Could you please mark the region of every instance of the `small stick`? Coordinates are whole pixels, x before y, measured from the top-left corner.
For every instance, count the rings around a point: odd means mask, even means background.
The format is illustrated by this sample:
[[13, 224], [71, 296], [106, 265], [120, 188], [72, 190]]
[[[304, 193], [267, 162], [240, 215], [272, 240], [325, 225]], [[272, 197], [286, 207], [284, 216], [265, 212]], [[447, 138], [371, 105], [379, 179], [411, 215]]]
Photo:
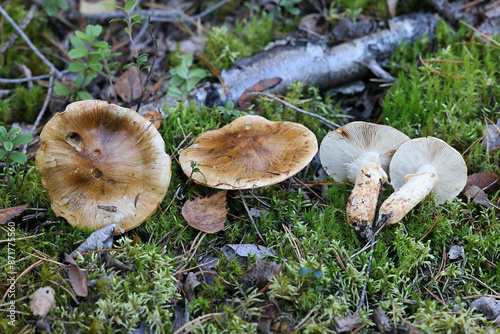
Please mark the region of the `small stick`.
[[[42, 80], [50, 78], [50, 74], [46, 74], [44, 75], [36, 76], [28, 78], [24, 78], [10, 79], [0, 78], [0, 83], [10, 84], [14, 84], [27, 82], [39, 80]], [[68, 70], [67, 70], [65, 70], [58, 73], [65, 74], [69, 72]]]
[[372, 265], [374, 251], [375, 245], [375, 235], [372, 240], [370, 249], [371, 249], [368, 266], [366, 272], [366, 280], [363, 286], [362, 292], [361, 294], [360, 301], [357, 308], [355, 312], [355, 314], [359, 313], [359, 311], [363, 305], [364, 299], [366, 295], [367, 283], [368, 282], [371, 269]]
[[[48, 107], [50, 101], [53, 88], [54, 84], [54, 71], [55, 70], [51, 69], [50, 74], [49, 84], [46, 97], [44, 101], [44, 103], [41, 110], [38, 115], [33, 126], [31, 133], [32, 135], [35, 133], [36, 129], [39, 125], [45, 112]], [[25, 151], [27, 144], [26, 143], [24, 150], [22, 151]]]
[[248, 207], [246, 203], [245, 199], [241, 190], [239, 190], [240, 194], [240, 198], [241, 198], [245, 208], [250, 218], [255, 229], [257, 233], [260, 238], [264, 243], [265, 245], [266, 241], [265, 240], [259, 231], [252, 216]]
[[273, 99], [294, 110], [307, 115], [318, 119], [323, 123], [333, 129], [339, 128], [341, 126], [321, 116], [304, 110], [294, 106], [291, 104], [271, 94], [264, 93], [260, 92], [251, 92], [253, 93], [249, 93], [246, 95], [253, 96], [264, 96]]
[[[20, 22], [19, 28], [24, 31], [34, 16], [35, 13], [39, 6], [35, 3], [30, 7], [29, 11], [21, 23]], [[0, 55], [1, 55], [6, 52], [7, 49], [16, 41], [19, 36], [18, 32], [14, 32], [9, 39], [2, 47], [0, 50]]]
[[3, 8], [0, 4], [0, 12], [12, 26], [17, 32], [25, 41], [28, 45], [42, 61], [44, 63], [50, 68], [54, 70], [56, 74], [57, 79], [61, 78], [63, 75], [36, 47], [31, 41], [28, 37], [23, 31], [16, 23], [8, 14]]
[[209, 14], [225, 4], [230, 2], [234, 0], [223, 0], [211, 7], [200, 13], [196, 15], [191, 17], [192, 20], [196, 20], [200, 18]]

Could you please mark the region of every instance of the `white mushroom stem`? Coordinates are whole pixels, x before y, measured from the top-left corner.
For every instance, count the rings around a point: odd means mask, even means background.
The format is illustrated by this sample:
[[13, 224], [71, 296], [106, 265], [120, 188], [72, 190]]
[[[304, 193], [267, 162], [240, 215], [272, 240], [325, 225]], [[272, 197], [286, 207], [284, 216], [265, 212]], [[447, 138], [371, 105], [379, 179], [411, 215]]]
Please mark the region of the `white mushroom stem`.
[[350, 165], [350, 174], [356, 173], [355, 184], [347, 203], [346, 211], [347, 219], [350, 225], [366, 237], [370, 237], [372, 232], [372, 224], [375, 217], [375, 213], [378, 201], [380, 190], [383, 183], [387, 182], [387, 175], [380, 165], [379, 157], [378, 153], [370, 152], [363, 154], [354, 160]]
[[377, 225], [380, 225], [384, 219], [387, 219], [387, 224], [394, 224], [398, 222], [414, 207], [419, 203], [424, 200], [427, 195], [434, 189], [438, 182], [438, 178], [436, 170], [432, 165], [426, 164], [419, 167], [416, 173], [406, 175], [404, 181], [405, 181], [404, 185], [396, 191], [388, 198], [384, 201], [379, 210], [379, 217]]

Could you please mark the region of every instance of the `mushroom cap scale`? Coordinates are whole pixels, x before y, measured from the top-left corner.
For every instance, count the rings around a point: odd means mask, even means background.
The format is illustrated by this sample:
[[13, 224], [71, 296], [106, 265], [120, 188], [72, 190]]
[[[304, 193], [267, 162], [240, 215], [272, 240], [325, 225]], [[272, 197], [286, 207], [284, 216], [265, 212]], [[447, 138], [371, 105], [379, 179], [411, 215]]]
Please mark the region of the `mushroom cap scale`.
[[167, 191], [171, 175], [171, 164], [169, 156], [165, 153], [163, 139], [154, 126], [147, 120], [131, 109], [124, 108], [102, 101], [90, 100], [69, 104], [64, 112], [55, 115], [45, 126], [40, 136], [41, 146], [36, 155], [36, 165], [41, 175], [42, 185], [47, 189], [53, 209], [57, 215], [66, 218], [71, 225], [81, 228], [99, 229], [113, 223], [118, 223], [117, 234], [122, 230], [129, 230], [139, 225], [157, 210]]
[[389, 169], [389, 164], [394, 153], [401, 144], [409, 140], [409, 137], [400, 131], [388, 126], [359, 121], [346, 124], [346, 125], [327, 134], [323, 140], [320, 147], [320, 157], [322, 164], [329, 175], [336, 181], [341, 182], [347, 179], [353, 183], [358, 175], [359, 163], [354, 163], [356, 159], [372, 160], [378, 156], [381, 168], [387, 173]]
[[[308, 164], [317, 152], [318, 146], [315, 135], [303, 125], [291, 122], [272, 122], [260, 116], [252, 115], [246, 115], [238, 118], [229, 124], [219, 129], [205, 132], [196, 139], [193, 144], [179, 153], [179, 160], [184, 173], [198, 183], [211, 187], [221, 189], [248, 189], [276, 184], [290, 177], [298, 172]], [[200, 172], [193, 172], [192, 163]]]
[[460, 153], [452, 147], [442, 140], [434, 137], [426, 137], [411, 140], [405, 143], [396, 151], [390, 164], [390, 175], [391, 183], [395, 189], [399, 189], [405, 182], [405, 177], [412, 174], [419, 173], [431, 170], [437, 174], [438, 182], [432, 191], [436, 204], [441, 204], [448, 200], [457, 196], [464, 187], [467, 181], [467, 167]]

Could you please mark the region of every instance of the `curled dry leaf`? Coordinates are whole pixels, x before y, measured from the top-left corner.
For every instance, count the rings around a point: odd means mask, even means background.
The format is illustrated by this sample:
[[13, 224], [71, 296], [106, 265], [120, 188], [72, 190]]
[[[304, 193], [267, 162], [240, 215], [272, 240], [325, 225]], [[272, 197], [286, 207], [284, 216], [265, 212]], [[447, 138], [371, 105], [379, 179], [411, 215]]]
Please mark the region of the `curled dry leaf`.
[[267, 89], [271, 88], [279, 84], [283, 80], [277, 76], [273, 78], [263, 79], [252, 86], [246, 89], [245, 90], [240, 97], [238, 102], [242, 111], [246, 111], [250, 107], [255, 96], [248, 95], [246, 94], [257, 92], [262, 92]]
[[81, 254], [98, 250], [108, 249], [112, 248], [113, 240], [114, 235], [117, 224], [111, 224], [100, 229], [94, 232], [74, 251], [70, 254], [72, 257], [77, 255], [78, 253], [82, 253]]
[[141, 82], [139, 78], [139, 72], [136, 66], [129, 66], [125, 72], [120, 76], [115, 86], [116, 92], [125, 102], [130, 102], [140, 97], [142, 92], [142, 87]]
[[227, 214], [226, 201], [226, 191], [219, 191], [219, 192], [209, 197], [203, 198], [198, 198], [192, 201], [186, 201], [182, 209], [182, 214], [190, 226], [207, 233], [215, 233], [223, 229]]
[[498, 184], [498, 176], [494, 173], [488, 172], [486, 173], [476, 173], [469, 176], [466, 185], [462, 191], [462, 195], [467, 198], [471, 199], [473, 203], [481, 205], [491, 209], [494, 205], [490, 202], [485, 190], [490, 188]]
[[42, 287], [29, 296], [30, 302], [30, 308], [32, 313], [36, 316], [45, 317], [50, 311], [56, 307], [55, 298], [55, 291], [50, 287]]
[[195, 297], [195, 293], [194, 289], [199, 285], [202, 284], [197, 280], [197, 276], [192, 272], [190, 272], [187, 277], [183, 287], [187, 300], [190, 301]]
[[10, 208], [0, 209], [0, 225], [5, 224], [13, 218], [19, 215], [27, 208], [28, 204], [27, 204], [19, 206]]
[[155, 110], [150, 110], [152, 111], [147, 112], [143, 117], [150, 121], [156, 129], [160, 129], [159, 128], [161, 125], [163, 119], [161, 113]]
[[73, 258], [69, 254], [65, 254], [65, 262], [69, 263], [68, 276], [72, 287], [75, 292], [77, 296], [86, 297], [88, 294], [87, 283], [87, 279], [83, 271], [79, 267]]

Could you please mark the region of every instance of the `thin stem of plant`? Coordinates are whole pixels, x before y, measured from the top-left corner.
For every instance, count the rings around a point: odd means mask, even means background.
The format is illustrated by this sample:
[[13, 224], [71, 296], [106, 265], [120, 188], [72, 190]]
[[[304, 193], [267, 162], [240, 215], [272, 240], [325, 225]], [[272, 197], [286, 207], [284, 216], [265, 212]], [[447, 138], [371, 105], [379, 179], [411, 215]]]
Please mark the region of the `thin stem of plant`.
[[265, 245], [266, 241], [265, 240], [259, 231], [253, 218], [252, 214], [251, 214], [246, 202], [246, 201], [241, 190], [239, 190], [240, 196], [241, 199], [245, 208], [252, 223], [259, 237], [263, 242]]
[[318, 119], [324, 124], [330, 127], [330, 128], [335, 129], [341, 127], [341, 126], [319, 115], [306, 111], [295, 106], [271, 94], [259, 92], [253, 92], [246, 95], [251, 96], [264, 96], [273, 99], [290, 108], [294, 110], [304, 114]]

